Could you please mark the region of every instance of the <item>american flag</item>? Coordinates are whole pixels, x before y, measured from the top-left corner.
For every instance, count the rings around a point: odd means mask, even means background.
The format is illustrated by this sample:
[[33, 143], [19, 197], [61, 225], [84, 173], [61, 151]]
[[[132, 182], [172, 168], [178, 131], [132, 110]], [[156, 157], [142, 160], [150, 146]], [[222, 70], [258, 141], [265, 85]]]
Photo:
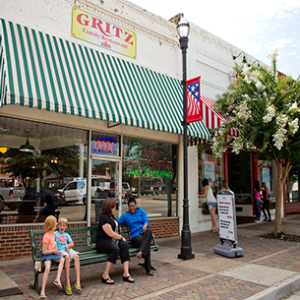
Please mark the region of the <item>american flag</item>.
[[191, 123], [194, 122], [199, 121], [202, 119], [202, 115], [200, 103], [200, 77], [197, 77], [186, 81], [187, 89], [186, 91], [187, 95], [187, 123]]

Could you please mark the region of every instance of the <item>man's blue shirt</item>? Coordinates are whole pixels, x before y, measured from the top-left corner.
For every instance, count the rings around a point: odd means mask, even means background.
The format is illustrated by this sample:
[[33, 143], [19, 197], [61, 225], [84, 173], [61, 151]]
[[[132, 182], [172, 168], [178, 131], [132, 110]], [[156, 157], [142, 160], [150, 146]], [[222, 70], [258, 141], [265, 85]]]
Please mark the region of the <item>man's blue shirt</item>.
[[146, 212], [141, 208], [137, 208], [135, 214], [133, 214], [128, 211], [116, 220], [121, 224], [126, 224], [130, 231], [130, 233], [131, 239], [140, 234], [143, 234], [143, 227], [146, 223], [149, 226], [148, 218]]

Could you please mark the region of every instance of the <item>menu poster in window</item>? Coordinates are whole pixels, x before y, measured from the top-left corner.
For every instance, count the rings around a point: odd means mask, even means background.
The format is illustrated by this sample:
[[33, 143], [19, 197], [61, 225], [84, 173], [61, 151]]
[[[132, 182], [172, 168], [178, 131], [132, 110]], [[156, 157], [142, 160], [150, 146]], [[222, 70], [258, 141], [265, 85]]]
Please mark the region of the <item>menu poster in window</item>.
[[86, 179], [84, 178], [80, 178], [82, 179], [78, 179], [77, 184], [77, 196], [80, 197], [86, 197]]
[[220, 239], [227, 240], [234, 242], [237, 240], [236, 225], [235, 215], [234, 198], [234, 194], [230, 191], [220, 191], [217, 195], [218, 206], [219, 224], [219, 235]]
[[270, 168], [262, 168], [262, 181], [265, 182], [268, 188], [268, 191], [272, 190], [269, 188], [271, 187], [270, 182]]
[[204, 178], [208, 179], [209, 182], [215, 182], [215, 162], [213, 161], [205, 160], [204, 163]]

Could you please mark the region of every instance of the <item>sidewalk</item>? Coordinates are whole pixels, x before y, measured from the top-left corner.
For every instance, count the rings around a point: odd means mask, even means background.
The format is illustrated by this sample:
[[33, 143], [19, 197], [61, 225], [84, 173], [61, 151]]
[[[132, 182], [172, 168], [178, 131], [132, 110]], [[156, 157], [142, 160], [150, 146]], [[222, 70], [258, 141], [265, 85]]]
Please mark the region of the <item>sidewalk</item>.
[[[176, 237], [158, 240], [159, 251], [152, 254], [152, 264], [157, 270], [153, 277], [146, 275], [144, 269], [137, 264], [141, 261], [133, 257], [130, 266], [131, 274], [136, 280], [135, 285], [122, 281], [122, 267], [119, 261], [112, 268], [110, 274], [116, 283], [110, 286], [102, 283], [100, 276], [104, 269], [104, 263], [100, 263], [81, 267], [81, 274], [83, 291], [66, 297], [63, 290], [58, 290], [52, 283], [55, 277], [55, 272], [50, 272], [46, 289], [46, 295], [52, 300], [75, 299], [97, 300], [104, 299], [114, 299], [118, 300], [131, 299], [204, 299], [244, 299], [251, 300], [258, 299], [269, 300], [286, 299], [291, 293], [300, 289], [300, 243], [280, 240], [260, 238], [259, 235], [272, 232], [274, 223], [265, 222], [238, 225], [238, 246], [244, 249], [244, 257], [230, 259], [214, 254], [213, 250], [215, 245], [219, 244], [218, 234], [207, 232], [192, 234], [192, 249], [195, 259], [185, 261], [179, 260], [176, 256], [180, 253], [181, 237]], [[29, 288], [29, 284], [33, 279], [33, 264], [30, 258], [8, 261], [0, 261], [0, 289], [18, 286], [23, 291], [22, 295], [2, 297], [1, 300], [37, 299], [37, 293]], [[300, 215], [282, 219], [282, 232], [300, 236]], [[71, 282], [75, 281], [75, 271], [71, 268]], [[3, 284], [4, 278], [9, 283]], [[61, 281], [64, 282], [64, 274]]]

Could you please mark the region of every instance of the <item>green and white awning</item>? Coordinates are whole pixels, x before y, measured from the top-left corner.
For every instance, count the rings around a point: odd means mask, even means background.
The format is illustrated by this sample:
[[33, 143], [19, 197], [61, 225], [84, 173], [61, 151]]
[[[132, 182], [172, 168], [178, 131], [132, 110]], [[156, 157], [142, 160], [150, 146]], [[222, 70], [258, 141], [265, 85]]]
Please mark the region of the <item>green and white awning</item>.
[[[1, 19], [0, 52], [0, 106], [11, 104], [15, 104], [68, 114], [81, 116], [153, 130], [178, 134], [184, 134], [181, 124], [182, 116], [182, 87], [179, 80], [175, 79], [123, 60], [75, 43]], [[205, 124], [201, 121], [193, 123], [188, 126], [188, 136], [209, 140], [210, 136]]]

